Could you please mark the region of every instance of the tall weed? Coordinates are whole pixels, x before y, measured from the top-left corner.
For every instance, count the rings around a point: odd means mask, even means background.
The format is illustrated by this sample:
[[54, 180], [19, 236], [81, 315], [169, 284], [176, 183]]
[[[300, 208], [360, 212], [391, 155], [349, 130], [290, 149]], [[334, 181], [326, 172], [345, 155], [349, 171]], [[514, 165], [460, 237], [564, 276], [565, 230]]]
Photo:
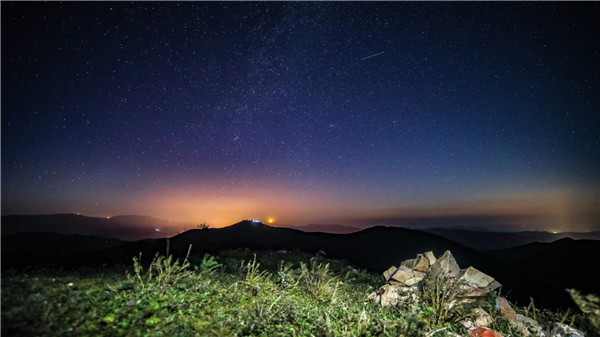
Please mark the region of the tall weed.
[[181, 262], [177, 259], [173, 259], [173, 256], [169, 254], [169, 241], [167, 241], [167, 256], [156, 254], [148, 267], [145, 269], [141, 262], [142, 254], [140, 253], [138, 257], [133, 258], [134, 275], [127, 273], [128, 280], [133, 283], [136, 290], [145, 291], [154, 287], [158, 288], [161, 295], [165, 293], [169, 287], [175, 285], [182, 279], [187, 276], [186, 272], [190, 266], [188, 259], [193, 245], [189, 246], [185, 259]]

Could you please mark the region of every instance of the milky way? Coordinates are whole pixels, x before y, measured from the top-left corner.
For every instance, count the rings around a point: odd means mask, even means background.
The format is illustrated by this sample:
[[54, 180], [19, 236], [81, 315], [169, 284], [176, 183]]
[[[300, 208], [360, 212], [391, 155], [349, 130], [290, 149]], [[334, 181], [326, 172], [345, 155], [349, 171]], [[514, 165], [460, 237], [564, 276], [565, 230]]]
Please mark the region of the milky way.
[[411, 225], [412, 217], [430, 226], [445, 226], [444, 218], [462, 216], [466, 226], [589, 230], [599, 227], [599, 39], [594, 23], [600, 11], [597, 3], [172, 3], [23, 3], [2, 3], [2, 213], [81, 213], [93, 215], [145, 214], [188, 221], [206, 221], [220, 226], [245, 217], [274, 217], [279, 224], [332, 223]]

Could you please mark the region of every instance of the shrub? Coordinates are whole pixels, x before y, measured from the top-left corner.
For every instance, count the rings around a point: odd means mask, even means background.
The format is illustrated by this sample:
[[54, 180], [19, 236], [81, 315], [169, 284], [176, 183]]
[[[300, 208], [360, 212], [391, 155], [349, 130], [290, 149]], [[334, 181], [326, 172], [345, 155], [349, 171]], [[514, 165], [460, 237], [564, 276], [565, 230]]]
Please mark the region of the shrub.
[[574, 289], [567, 289], [571, 297], [592, 325], [598, 331], [600, 331], [600, 298], [594, 294], [583, 295], [578, 291]]
[[241, 266], [240, 270], [242, 274], [245, 274], [245, 281], [247, 284], [257, 286], [260, 282], [265, 280], [268, 276], [267, 272], [259, 270], [260, 264], [256, 259], [256, 254], [254, 254], [253, 260], [248, 262], [247, 264]]
[[472, 313], [474, 307], [476, 307], [476, 301], [471, 299], [467, 300], [458, 298], [462, 292], [462, 288], [466, 285], [463, 281], [454, 278], [450, 278], [435, 273], [430, 270], [427, 273], [423, 281], [423, 299], [428, 309], [428, 320], [431, 326], [440, 326], [446, 323], [454, 324], [464, 319], [469, 318]]
[[173, 256], [169, 254], [169, 243], [167, 240], [167, 256], [156, 254], [147, 269], [144, 270], [141, 260], [142, 255], [140, 252], [139, 257], [133, 257], [134, 271], [133, 275], [127, 273], [127, 277], [130, 282], [134, 284], [134, 287], [138, 290], [144, 291], [152, 287], [157, 287], [161, 295], [165, 293], [169, 286], [177, 284], [180, 280], [186, 276], [185, 272], [190, 266], [188, 259], [192, 246], [190, 245], [185, 259], [181, 262], [177, 259], [173, 260]]
[[305, 263], [301, 262], [300, 267], [301, 272], [300, 279], [304, 280], [309, 293], [321, 300], [327, 300], [334, 301], [337, 290], [340, 283], [339, 277], [331, 272], [329, 268], [329, 263], [320, 263], [316, 257], [310, 258], [310, 270]]
[[195, 266], [194, 269], [201, 272], [211, 272], [223, 266], [223, 265], [216, 261], [214, 256], [212, 256], [208, 254], [204, 254], [204, 255], [199, 265]]
[[298, 285], [296, 282], [297, 278], [294, 274], [293, 264], [292, 263], [281, 260], [278, 267], [277, 276], [277, 282], [282, 288], [286, 288], [290, 287]]

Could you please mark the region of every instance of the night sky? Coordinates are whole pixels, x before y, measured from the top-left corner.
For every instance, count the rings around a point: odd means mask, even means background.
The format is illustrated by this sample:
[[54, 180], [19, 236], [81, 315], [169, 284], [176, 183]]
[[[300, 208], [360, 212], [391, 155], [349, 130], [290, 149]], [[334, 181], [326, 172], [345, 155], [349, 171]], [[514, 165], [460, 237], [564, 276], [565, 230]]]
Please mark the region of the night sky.
[[2, 74], [2, 214], [79, 213], [94, 216], [137, 214], [224, 226], [245, 218], [274, 219], [279, 226], [318, 223], [368, 226], [380, 224], [413, 227], [460, 227], [505, 230], [531, 229], [584, 231], [600, 229], [600, 54], [600, 35], [594, 22], [600, 16], [599, 3], [184, 3], [30, 3], [1, 2]]

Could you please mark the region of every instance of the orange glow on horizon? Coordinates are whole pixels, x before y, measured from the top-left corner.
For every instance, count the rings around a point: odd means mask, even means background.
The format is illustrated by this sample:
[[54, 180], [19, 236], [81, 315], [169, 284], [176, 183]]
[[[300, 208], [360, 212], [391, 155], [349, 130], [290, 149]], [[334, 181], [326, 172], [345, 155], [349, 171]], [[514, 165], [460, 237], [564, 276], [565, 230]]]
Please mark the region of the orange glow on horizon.
[[[360, 193], [349, 194], [315, 188], [310, 189], [273, 182], [266, 184], [234, 184], [223, 190], [213, 183], [191, 183], [186, 186], [152, 188], [142, 192], [136, 199], [118, 204], [105, 204], [102, 208], [78, 209], [83, 214], [132, 214], [147, 215], [171, 221], [171, 229], [195, 228], [197, 224], [206, 223], [213, 229], [231, 225], [244, 219], [263, 219], [268, 225], [298, 225], [314, 223], [329, 223], [363, 225], [376, 225], [400, 219], [405, 222], [410, 222], [410, 218], [447, 217], [497, 217], [507, 216], [511, 226], [524, 226], [528, 228], [551, 228], [560, 231], [571, 230], [571, 224], [579, 224], [582, 229], [597, 220], [597, 207], [593, 198], [585, 191], [576, 193], [560, 189], [551, 190], [490, 192], [458, 200], [443, 198], [420, 200], [416, 197], [392, 198], [383, 201], [373, 200]], [[272, 214], [273, 210], [277, 210], [277, 218]]]

